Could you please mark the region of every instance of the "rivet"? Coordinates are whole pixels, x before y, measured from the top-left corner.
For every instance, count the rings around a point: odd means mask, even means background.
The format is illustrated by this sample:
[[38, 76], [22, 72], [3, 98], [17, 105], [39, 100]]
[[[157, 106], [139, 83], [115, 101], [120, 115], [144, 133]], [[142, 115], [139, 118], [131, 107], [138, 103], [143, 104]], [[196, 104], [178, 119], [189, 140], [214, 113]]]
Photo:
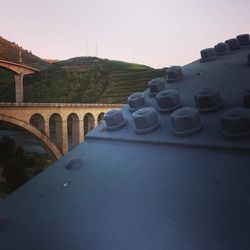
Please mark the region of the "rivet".
[[140, 92], [135, 92], [137, 93], [134, 93], [128, 97], [128, 101], [129, 109], [131, 112], [136, 111], [136, 110], [146, 106], [144, 94]]
[[149, 90], [150, 91], [149, 94], [150, 96], [154, 96], [161, 91], [165, 89], [166, 89], [166, 80], [165, 82], [164, 78], [155, 78], [148, 82]]
[[161, 112], [170, 112], [177, 109], [178, 108], [182, 105], [180, 96], [178, 91], [173, 89], [167, 89], [169, 90], [164, 90], [160, 92], [156, 95], [156, 100], [159, 107], [158, 110]]
[[179, 109], [172, 113], [170, 117], [172, 126], [172, 131], [175, 135], [180, 136], [186, 136], [197, 132], [202, 128], [202, 124], [200, 114], [198, 110], [192, 107], [185, 107]]
[[156, 110], [152, 107], [145, 107], [147, 108], [143, 108], [136, 111], [132, 114], [133, 119], [135, 128], [134, 127], [134, 131], [138, 134], [143, 134], [156, 130], [160, 125], [159, 121], [158, 120], [158, 116]]
[[229, 51], [229, 45], [226, 43], [218, 43], [218, 44], [214, 46], [215, 51], [216, 55], [224, 55], [228, 53]]
[[70, 184], [70, 182], [66, 181], [63, 183], [62, 184], [62, 188], [67, 188]]
[[197, 105], [201, 113], [202, 112], [210, 112], [215, 111], [223, 107], [223, 101], [220, 92], [214, 88], [208, 87], [200, 89], [195, 95], [194, 98]]
[[215, 49], [213, 48], [206, 48], [208, 49], [204, 49], [200, 51], [201, 57], [200, 61], [203, 62], [207, 62], [215, 59], [216, 55], [215, 53]]
[[121, 110], [109, 110], [104, 116], [104, 120], [106, 124], [106, 130], [111, 131], [119, 129], [123, 127], [124, 127], [127, 122], [124, 118]]
[[242, 138], [247, 136], [250, 135], [250, 110], [246, 108], [242, 108], [238, 107], [240, 108], [234, 108], [230, 109], [223, 113], [223, 114], [221, 118], [221, 127], [223, 135], [230, 138]]
[[237, 40], [238, 40], [240, 45], [246, 45], [250, 44], [250, 38], [249, 34], [242, 34], [237, 36]]
[[171, 66], [171, 67], [167, 69], [166, 74], [167, 72], [167, 80], [168, 82], [172, 82], [177, 80], [181, 78], [182, 76], [183, 75], [181, 66]]
[[229, 39], [224, 42], [227, 43], [229, 45], [229, 49], [231, 50], [235, 50], [240, 48], [240, 45], [238, 39], [234, 38], [230, 39]]
[[66, 163], [65, 168], [68, 170], [73, 170], [78, 169], [83, 166], [83, 160], [80, 158], [73, 158], [69, 159]]

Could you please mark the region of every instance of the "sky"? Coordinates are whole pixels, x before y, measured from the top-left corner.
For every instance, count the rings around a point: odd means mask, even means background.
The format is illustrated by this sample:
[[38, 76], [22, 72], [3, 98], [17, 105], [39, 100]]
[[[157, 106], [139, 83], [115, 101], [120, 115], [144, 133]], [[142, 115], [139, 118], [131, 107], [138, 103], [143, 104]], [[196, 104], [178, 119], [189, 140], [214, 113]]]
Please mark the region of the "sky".
[[53, 59], [66, 59], [78, 56], [93, 56], [142, 64], [157, 68], [175, 65], [184, 65], [198, 59], [200, 55], [200, 50], [205, 48], [212, 47], [218, 43], [234, 37], [239, 34], [250, 33], [250, 17], [249, 13], [250, 5], [250, 0], [240, 0], [236, 1], [228, 0], [156, 0], [152, 1], [146, 0], [52, 0], [15, 0], [9, 1], [0, 0], [1, 5], [0, 26], [0, 36], [17, 43], [24, 48], [32, 51], [32, 53], [42, 58]]

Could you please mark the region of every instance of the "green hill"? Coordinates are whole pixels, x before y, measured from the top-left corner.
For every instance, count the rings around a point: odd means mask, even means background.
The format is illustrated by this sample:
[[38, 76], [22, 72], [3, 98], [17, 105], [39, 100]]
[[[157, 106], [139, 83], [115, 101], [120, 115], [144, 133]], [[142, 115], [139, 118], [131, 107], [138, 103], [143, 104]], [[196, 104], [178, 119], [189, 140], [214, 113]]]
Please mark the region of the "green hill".
[[[25, 102], [88, 102], [92, 103], [96, 102], [105, 103], [126, 103], [127, 97], [132, 93], [138, 91], [144, 91], [149, 80], [156, 77], [164, 76], [166, 71], [159, 69], [153, 69], [148, 66], [92, 57], [78, 57], [56, 62], [51, 64], [27, 51], [22, 49], [23, 61], [27, 65], [40, 69], [40, 72], [34, 75], [26, 76], [24, 80], [24, 96]], [[14, 101], [14, 79], [13, 74], [5, 70], [0, 70], [0, 101]], [[18, 62], [19, 46], [0, 37], [0, 59]]]

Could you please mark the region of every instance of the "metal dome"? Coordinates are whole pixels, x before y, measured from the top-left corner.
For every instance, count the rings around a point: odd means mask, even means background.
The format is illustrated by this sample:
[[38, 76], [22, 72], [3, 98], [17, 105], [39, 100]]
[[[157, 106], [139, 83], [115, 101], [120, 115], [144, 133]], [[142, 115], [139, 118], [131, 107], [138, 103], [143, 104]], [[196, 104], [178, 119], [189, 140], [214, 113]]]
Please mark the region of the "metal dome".
[[[132, 96], [140, 105], [129, 100], [131, 107], [125, 106], [119, 114], [119, 121], [123, 124], [115, 129], [108, 129], [113, 120], [111, 116], [108, 124], [102, 123], [88, 134], [84, 142], [50, 167], [24, 185], [0, 203], [0, 249], [61, 249], [126, 250], [131, 249], [158, 250], [169, 249], [173, 250], [214, 249], [250, 249], [250, 127], [249, 104], [250, 70], [248, 64], [250, 49], [249, 36], [243, 35], [236, 38], [226, 40], [226, 52], [216, 56], [215, 49], [202, 50], [201, 59], [179, 68], [180, 78], [178, 74], [175, 81], [165, 81], [165, 88], [161, 86], [160, 90], [165, 89], [178, 94], [178, 103], [182, 105], [164, 112], [160, 112], [159, 102], [148, 88], [144, 93]], [[149, 129], [144, 133], [136, 133], [135, 129], [150, 128], [159, 123], [154, 129]], [[139, 122], [146, 122], [141, 127]], [[139, 103], [138, 97], [144, 101]], [[171, 74], [172, 79], [176, 74]]]

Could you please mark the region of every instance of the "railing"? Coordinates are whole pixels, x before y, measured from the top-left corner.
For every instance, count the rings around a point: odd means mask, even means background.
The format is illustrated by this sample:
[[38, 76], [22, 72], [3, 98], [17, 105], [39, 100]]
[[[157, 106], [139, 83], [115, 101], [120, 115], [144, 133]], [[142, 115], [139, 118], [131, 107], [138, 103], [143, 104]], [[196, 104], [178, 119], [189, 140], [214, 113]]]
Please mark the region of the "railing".
[[0, 63], [4, 63], [17, 66], [20, 67], [33, 70], [33, 71], [37, 72], [41, 71], [39, 70], [34, 68], [26, 65], [14, 62], [2, 60], [0, 60]]
[[91, 107], [111, 107], [115, 108], [124, 106], [126, 104], [108, 104], [90, 103], [20, 103], [4, 102], [0, 102], [0, 106], [9, 107], [9, 106], [11, 107], [15, 106], [16, 107], [32, 107], [36, 106], [43, 107], [86, 107], [84, 108]]

